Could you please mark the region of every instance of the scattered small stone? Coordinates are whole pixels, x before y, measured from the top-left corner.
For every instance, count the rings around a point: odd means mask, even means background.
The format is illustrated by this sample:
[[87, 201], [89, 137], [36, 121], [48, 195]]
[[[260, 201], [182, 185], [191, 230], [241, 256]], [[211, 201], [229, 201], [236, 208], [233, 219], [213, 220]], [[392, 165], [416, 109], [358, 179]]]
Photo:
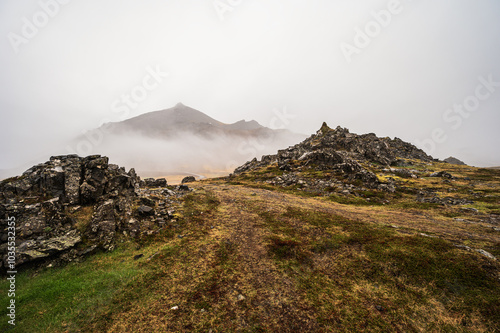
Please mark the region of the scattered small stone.
[[154, 213], [154, 212], [153, 208], [149, 207], [150, 206], [141, 205], [137, 210], [138, 213], [142, 215], [153, 215]]
[[180, 185], [176, 188], [180, 191], [189, 191], [189, 187], [186, 185]]
[[473, 250], [469, 247], [464, 245], [454, 245], [455, 247], [459, 248], [469, 251]]
[[430, 177], [440, 177], [450, 179], [454, 178], [453, 177], [452, 175], [444, 171], [439, 171], [441, 172], [435, 172], [431, 174], [430, 173]]
[[378, 305], [375, 306], [375, 307], [378, 311], [383, 312], [385, 310], [382, 306]]
[[237, 302], [245, 300], [245, 297], [243, 295], [239, 294], [237, 297], [237, 301], [239, 301]]
[[489, 258], [489, 259], [496, 260], [496, 257], [494, 256], [490, 253], [482, 249], [476, 249], [475, 251]]
[[145, 205], [148, 206], [153, 206], [155, 205], [155, 201], [152, 199], [148, 197], [144, 196], [142, 197], [140, 197], [140, 202]]
[[73, 212], [79, 211], [78, 210], [82, 207], [80, 206], [74, 206], [76, 207], [72, 207], [71, 210]]
[[465, 211], [469, 211], [474, 213], [478, 213], [479, 212], [478, 209], [473, 208], [469, 207], [465, 208], [460, 208]]
[[429, 235], [424, 233], [420, 233], [421, 236], [433, 238], [439, 238], [437, 236], [433, 235]]
[[145, 255], [141, 254], [136, 255], [134, 256], [134, 260], [137, 260], [143, 257]]
[[178, 306], [174, 306], [169, 309], [173, 310], [177, 310], [180, 308]]
[[158, 250], [157, 252], [156, 252], [145, 260], [149, 261], [156, 256], [159, 252]]

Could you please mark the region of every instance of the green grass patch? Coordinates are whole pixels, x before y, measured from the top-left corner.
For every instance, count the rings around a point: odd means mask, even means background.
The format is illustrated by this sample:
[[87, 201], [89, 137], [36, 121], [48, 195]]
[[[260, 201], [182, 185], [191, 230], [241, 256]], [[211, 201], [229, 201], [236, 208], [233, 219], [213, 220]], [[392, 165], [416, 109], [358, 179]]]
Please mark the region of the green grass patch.
[[310, 210], [289, 207], [280, 219], [287, 221], [292, 219], [325, 231], [332, 227], [340, 227], [344, 233], [330, 233], [304, 232], [310, 228], [304, 226], [295, 238], [272, 236], [270, 252], [284, 270], [289, 270], [320, 314], [319, 321], [337, 328], [341, 331], [355, 331], [365, 329], [368, 325], [372, 329], [389, 331], [400, 330], [407, 331], [456, 329], [455, 325], [445, 324], [442, 313], [429, 313], [428, 321], [412, 322], [412, 316], [422, 316], [417, 309], [429, 308], [431, 303], [439, 303], [447, 314], [459, 313], [463, 315], [464, 332], [468, 331], [467, 326], [473, 323], [494, 329], [500, 321], [500, 282], [497, 276], [499, 268], [478, 255], [457, 249], [450, 243], [438, 238], [402, 235], [389, 228], [354, 221], [338, 216]]
[[[116, 296], [124, 292], [133, 280], [145, 272], [140, 268], [139, 261], [134, 261], [133, 256], [137, 253], [133, 244], [127, 244], [110, 253], [104, 253], [98, 254], [80, 263], [71, 263], [63, 267], [47, 268], [37, 271], [29, 270], [18, 274], [16, 280], [16, 332], [53, 332], [78, 331], [83, 318], [87, 319], [101, 312], [101, 310], [110, 304]], [[7, 331], [11, 327], [4, 319], [0, 324], [0, 330]], [[9, 300], [5, 292], [0, 295], [0, 303], [6, 305]], [[0, 283], [0, 289], [7, 290], [7, 283], [4, 278]], [[2, 318], [6, 318], [6, 306], [2, 306], [0, 313]]]
[[220, 203], [220, 202], [211, 192], [203, 190], [199, 190], [184, 197], [183, 201], [183, 205], [182, 209], [184, 218], [188, 219], [192, 222], [198, 223], [202, 223], [206, 222], [207, 215], [212, 213], [216, 210]]

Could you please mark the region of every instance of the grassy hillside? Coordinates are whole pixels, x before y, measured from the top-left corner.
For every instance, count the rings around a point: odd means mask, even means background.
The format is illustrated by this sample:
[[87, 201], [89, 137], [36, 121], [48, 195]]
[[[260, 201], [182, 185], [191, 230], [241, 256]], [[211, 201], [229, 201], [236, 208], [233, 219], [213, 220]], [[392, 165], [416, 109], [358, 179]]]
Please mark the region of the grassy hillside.
[[[335, 193], [319, 193], [296, 186], [284, 187], [269, 185], [266, 180], [282, 172], [273, 167], [230, 180], [208, 180], [192, 184], [196, 191], [185, 197], [175, 222], [158, 235], [146, 240], [126, 243], [111, 253], [103, 253], [90, 257], [82, 263], [72, 263], [67, 266], [28, 270], [18, 275], [17, 318], [16, 332], [397, 332], [494, 332], [500, 330], [500, 263], [475, 250], [482, 249], [500, 258], [500, 229], [493, 218], [500, 212], [500, 171], [442, 164], [435, 164], [432, 171], [446, 170], [458, 179], [451, 183], [425, 176], [415, 179], [398, 179], [407, 188], [404, 192], [387, 193], [374, 190], [346, 195]], [[470, 198], [474, 204], [451, 206], [416, 202], [414, 189], [431, 188], [440, 196]], [[332, 177], [332, 175], [311, 172], [310, 177]], [[7, 332], [10, 326], [2, 319], [0, 329]], [[1, 293], [1, 304], [7, 304], [6, 294]], [[2, 279], [0, 290], [7, 290], [7, 283]], [[3, 305], [0, 317], [6, 318]]]

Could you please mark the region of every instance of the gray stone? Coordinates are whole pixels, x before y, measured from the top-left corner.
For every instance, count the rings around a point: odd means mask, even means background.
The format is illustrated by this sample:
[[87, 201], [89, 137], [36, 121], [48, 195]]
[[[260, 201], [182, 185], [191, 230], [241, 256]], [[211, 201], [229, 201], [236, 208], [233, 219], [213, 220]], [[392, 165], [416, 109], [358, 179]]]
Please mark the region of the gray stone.
[[193, 176], [186, 176], [188, 177], [184, 177], [181, 182], [181, 184], [193, 182], [197, 181], [195, 180], [197, 179]]
[[490, 259], [495, 260], [496, 260], [496, 257], [494, 256], [490, 253], [482, 249], [477, 249], [474, 251], [476, 251], [481, 254], [485, 256]]
[[[26, 262], [48, 257], [69, 249], [73, 247], [81, 241], [81, 237], [75, 229], [63, 236], [51, 238], [47, 240], [38, 241], [30, 240], [23, 243], [18, 249], [18, 259], [17, 264], [20, 265]], [[4, 258], [4, 263], [6, 263], [6, 258]]]
[[137, 209], [137, 212], [141, 215], [149, 216], [150, 215], [154, 215], [154, 209], [148, 206], [142, 205]]

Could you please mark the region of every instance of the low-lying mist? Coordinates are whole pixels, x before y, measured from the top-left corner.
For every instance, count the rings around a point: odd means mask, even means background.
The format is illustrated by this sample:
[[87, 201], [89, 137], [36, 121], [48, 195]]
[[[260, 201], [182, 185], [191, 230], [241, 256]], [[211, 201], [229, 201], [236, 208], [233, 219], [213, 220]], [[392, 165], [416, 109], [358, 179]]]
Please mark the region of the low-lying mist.
[[[128, 168], [135, 168], [138, 174], [143, 177], [173, 174], [196, 174], [204, 176], [229, 174], [238, 166], [255, 157], [260, 159], [262, 155], [275, 154], [278, 149], [282, 149], [300, 142], [306, 136], [287, 132], [281, 132], [265, 137], [244, 137], [236, 135], [223, 135], [208, 138], [202, 137], [185, 132], [179, 133], [174, 137], [166, 139], [149, 138], [132, 132], [125, 134], [108, 134], [97, 144], [93, 145], [91, 149], [87, 149], [84, 154], [76, 150], [68, 153], [75, 153], [81, 156], [92, 154], [98, 154], [110, 157], [110, 162]], [[75, 143], [74, 148], [79, 146]]]

